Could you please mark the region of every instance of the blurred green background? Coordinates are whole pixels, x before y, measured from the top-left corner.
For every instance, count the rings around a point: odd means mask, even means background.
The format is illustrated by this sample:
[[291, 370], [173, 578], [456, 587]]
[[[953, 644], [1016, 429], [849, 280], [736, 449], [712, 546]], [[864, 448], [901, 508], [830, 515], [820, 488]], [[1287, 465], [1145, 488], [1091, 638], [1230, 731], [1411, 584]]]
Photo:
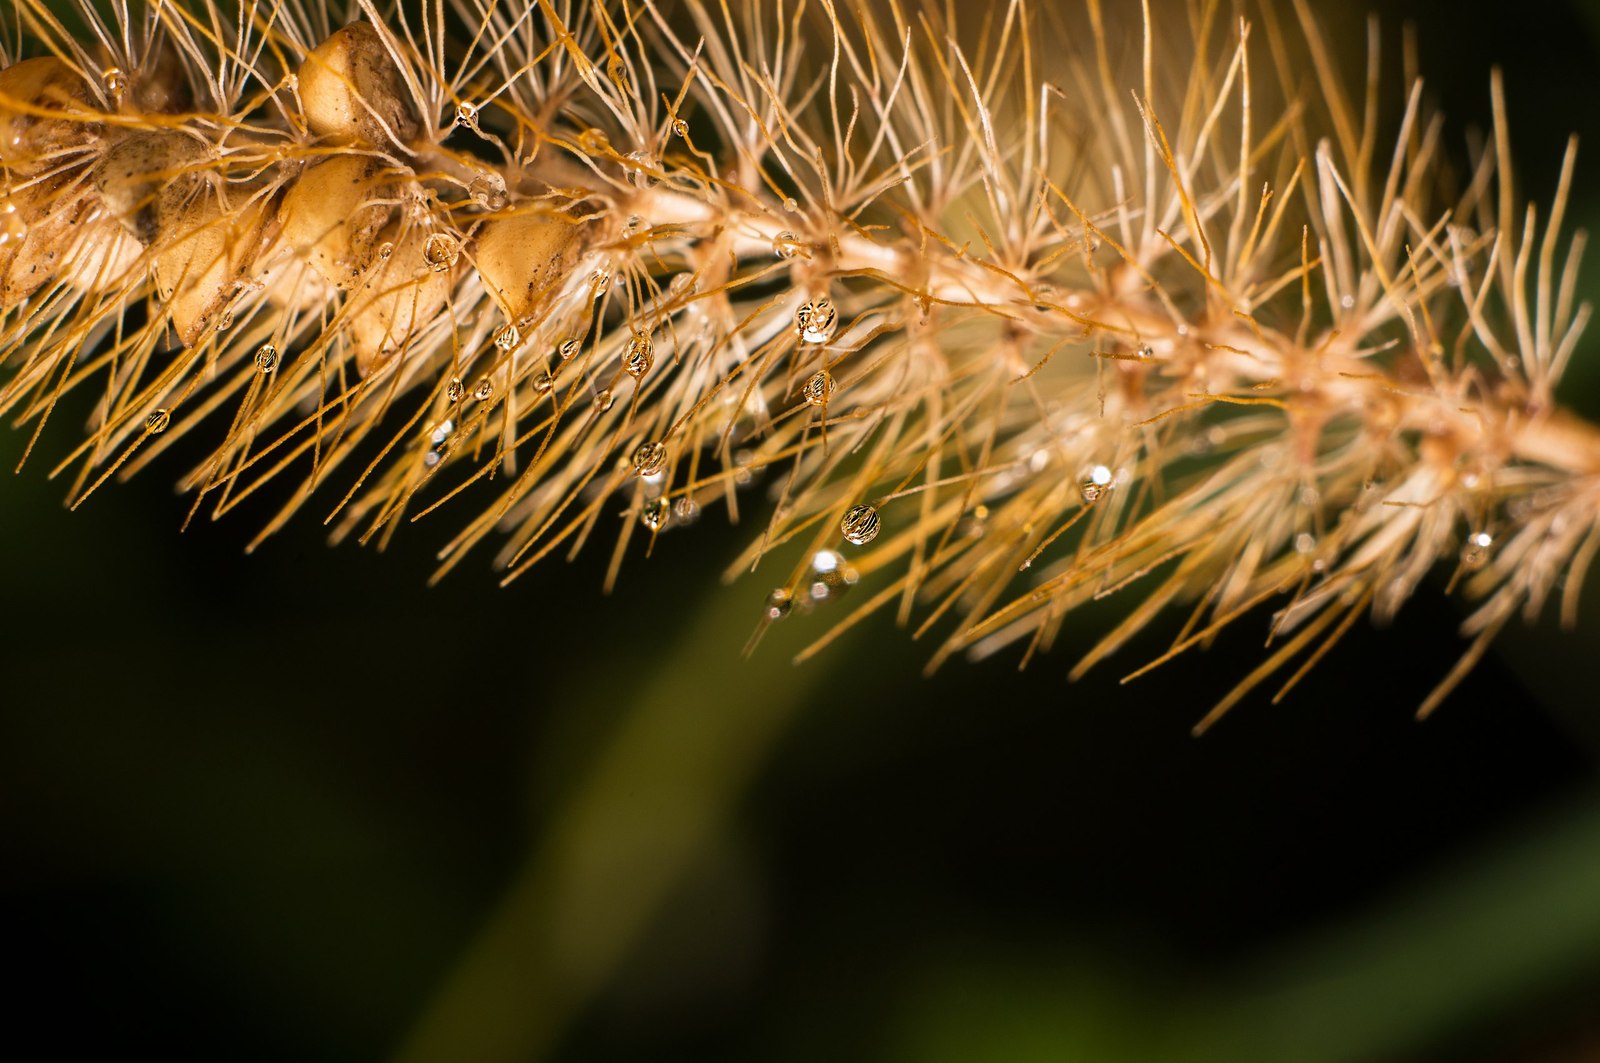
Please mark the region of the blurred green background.
[[[268, 505], [178, 535], [186, 504], [172, 493], [182, 453], [68, 515], [45, 471], [71, 444], [77, 411], [66, 411], [23, 473], [0, 483], [0, 836], [5, 955], [13, 976], [1, 1044], [50, 1043], [53, 1058], [157, 1045], [168, 1058], [488, 1060], [1292, 1061], [1600, 1059], [1600, 712], [1588, 666], [1597, 643], [1595, 586], [1580, 631], [1516, 630], [1428, 724], [1411, 711], [1460, 653], [1457, 606], [1429, 588], [1384, 632], [1362, 625], [1282, 707], [1251, 698], [1203, 741], [1188, 737], [1195, 718], [1258, 660], [1266, 617], [1126, 688], [1116, 678], [1169, 642], [1174, 628], [1148, 632], [1112, 666], [1068, 686], [1066, 652], [1016, 671], [1017, 653], [921, 676], [930, 649], [880, 618], [799, 668], [789, 658], [829, 623], [827, 613], [790, 619], [748, 660], [739, 654], [770, 581], [757, 575], [723, 587], [715, 576], [749, 533], [716, 516], [662, 537], [651, 560], [630, 556], [617, 594], [602, 596], [603, 550], [544, 567], [503, 591], [483, 562], [424, 586], [448, 517], [408, 528], [388, 553], [327, 545], [312, 511], [252, 556], [242, 552]], [[1600, 3], [1409, 0], [1380, 8], [1393, 46], [1403, 19], [1416, 19], [1430, 93], [1450, 117], [1453, 144], [1487, 119], [1489, 65], [1506, 67], [1523, 187], [1547, 200], [1569, 130], [1600, 146]], [[1600, 329], [1579, 356], [1566, 401], [1600, 415]], [[1578, 220], [1600, 230], [1600, 162], [1580, 155]], [[1358, 54], [1364, 11], [1318, 5], [1346, 54]], [[0, 433], [0, 466], [15, 466], [25, 436]]]

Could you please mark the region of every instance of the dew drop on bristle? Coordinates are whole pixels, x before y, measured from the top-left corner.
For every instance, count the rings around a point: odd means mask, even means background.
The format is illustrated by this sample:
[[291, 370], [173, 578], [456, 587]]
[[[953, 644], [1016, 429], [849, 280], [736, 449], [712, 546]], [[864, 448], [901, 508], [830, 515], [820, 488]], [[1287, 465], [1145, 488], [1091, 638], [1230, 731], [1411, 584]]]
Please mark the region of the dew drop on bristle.
[[841, 520], [840, 528], [845, 538], [854, 545], [863, 546], [873, 542], [882, 527], [878, 511], [872, 505], [860, 504], [849, 509]]
[[615, 400], [615, 395], [611, 388], [605, 388], [596, 393], [593, 402], [594, 409], [598, 412], [602, 413], [610, 410], [614, 404]]
[[663, 442], [655, 441], [642, 444], [633, 452], [632, 461], [635, 472], [642, 477], [652, 476], [660, 472], [664, 466], [667, 456], [667, 447]]
[[1482, 529], [1469, 534], [1461, 549], [1459, 561], [1463, 569], [1474, 572], [1483, 569], [1490, 560], [1493, 543], [1493, 535]]
[[158, 408], [148, 415], [145, 421], [145, 429], [150, 434], [158, 434], [165, 431], [170, 424], [171, 416], [170, 411], [165, 408]]
[[510, 351], [517, 347], [521, 341], [520, 331], [515, 324], [506, 324], [497, 334], [495, 338], [495, 344], [501, 351]]
[[693, 498], [686, 496], [680, 496], [673, 504], [673, 518], [679, 525], [686, 525], [691, 524], [697, 520], [700, 514], [700, 507]]
[[661, 530], [669, 522], [671, 506], [667, 499], [663, 497], [646, 504], [640, 514], [641, 523], [648, 529], [654, 532]]
[[460, 251], [460, 243], [453, 237], [444, 233], [434, 233], [429, 235], [424, 245], [423, 252], [424, 261], [433, 272], [445, 272], [456, 264]]
[[554, 381], [548, 370], [540, 369], [534, 375], [531, 381], [531, 388], [536, 395], [542, 397], [549, 394], [554, 389]]
[[498, 174], [482, 173], [468, 184], [468, 193], [479, 206], [489, 210], [498, 211], [506, 206], [509, 198], [504, 181]]
[[272, 343], [260, 345], [254, 356], [254, 362], [257, 369], [262, 373], [270, 373], [276, 368], [278, 357], [277, 349]]
[[641, 151], [631, 151], [627, 155], [629, 174], [635, 186], [642, 189], [652, 187], [656, 182], [656, 178], [651, 171], [655, 161], [648, 153]]
[[1086, 472], [1080, 483], [1080, 494], [1086, 504], [1091, 504], [1099, 500], [1104, 495], [1111, 485], [1113, 477], [1111, 470], [1106, 465], [1094, 465]]
[[626, 372], [637, 380], [643, 377], [653, 365], [653, 344], [649, 336], [642, 332], [636, 332], [629, 341], [625, 351], [624, 366]]
[[454, 122], [457, 127], [472, 128], [476, 129], [478, 120], [478, 107], [472, 103], [464, 101], [457, 104]]
[[581, 352], [581, 344], [576, 338], [569, 338], [559, 345], [558, 352], [560, 359], [564, 362], [570, 362]]
[[102, 78], [106, 88], [114, 102], [120, 102], [127, 86], [127, 77], [121, 69], [113, 66], [102, 71]]
[[494, 387], [493, 383], [489, 378], [485, 377], [480, 380], [474, 391], [474, 397], [481, 402], [485, 402], [491, 399], [494, 394]]
[[793, 231], [784, 230], [776, 234], [772, 241], [774, 253], [779, 259], [791, 259], [795, 257], [799, 249], [797, 236]]
[[683, 118], [677, 118], [671, 124], [672, 130], [675, 135], [681, 138], [687, 138], [689, 131], [688, 123]]
[[464, 393], [464, 386], [462, 380], [458, 377], [452, 377], [447, 386], [446, 395], [448, 401], [454, 403], [459, 402]]
[[837, 315], [833, 304], [828, 299], [819, 299], [806, 302], [796, 312], [795, 325], [797, 333], [803, 342], [815, 344], [826, 344], [834, 335], [837, 325]]
[[803, 389], [804, 396], [808, 404], [815, 406], [824, 406], [831, 400], [836, 390], [836, 382], [827, 370], [820, 370], [808, 379]]
[[792, 611], [793, 599], [789, 591], [782, 588], [777, 588], [770, 592], [765, 599], [764, 611], [768, 621], [776, 621], [785, 618]]
[[598, 298], [607, 293], [611, 280], [611, 274], [609, 270], [602, 269], [591, 272], [589, 279], [593, 297]]

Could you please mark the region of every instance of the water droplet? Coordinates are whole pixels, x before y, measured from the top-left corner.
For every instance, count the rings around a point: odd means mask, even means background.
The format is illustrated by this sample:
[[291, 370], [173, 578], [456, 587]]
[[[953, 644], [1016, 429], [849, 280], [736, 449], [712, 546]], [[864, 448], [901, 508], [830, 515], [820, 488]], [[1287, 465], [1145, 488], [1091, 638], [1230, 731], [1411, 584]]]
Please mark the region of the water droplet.
[[841, 521], [841, 530], [846, 539], [853, 544], [860, 546], [867, 545], [878, 536], [881, 526], [879, 513], [872, 505], [860, 504], [848, 510]]
[[593, 402], [594, 409], [598, 412], [602, 413], [610, 410], [614, 404], [615, 400], [614, 392], [609, 388], [605, 388], [596, 393]]
[[585, 153], [591, 155], [604, 153], [609, 144], [607, 136], [602, 130], [590, 127], [578, 135], [578, 145]]
[[629, 173], [635, 186], [639, 188], [647, 188], [653, 186], [656, 182], [656, 178], [652, 170], [655, 165], [655, 160], [645, 151], [631, 151], [627, 155]]
[[841, 595], [858, 580], [858, 573], [848, 565], [843, 557], [835, 551], [824, 549], [814, 555], [810, 566], [809, 583], [803, 588], [801, 599], [802, 604], [810, 606]]
[[433, 272], [445, 272], [455, 265], [460, 253], [460, 243], [453, 237], [441, 231], [428, 235], [423, 248], [423, 256], [426, 263]]
[[511, 351], [521, 343], [520, 331], [514, 323], [507, 323], [497, 334], [495, 338], [495, 346], [503, 351]]
[[607, 293], [611, 279], [611, 274], [609, 270], [602, 269], [591, 272], [589, 279], [593, 297], [598, 298]]
[[258, 370], [263, 373], [271, 373], [277, 365], [278, 355], [276, 347], [269, 342], [260, 346], [254, 356], [254, 362]]
[[1340, 299], [1340, 305], [1344, 310], [1349, 310], [1354, 308], [1356, 301], [1353, 295], [1345, 294]]
[[653, 365], [653, 345], [649, 336], [642, 332], [636, 332], [629, 341], [625, 350], [624, 365], [626, 372], [637, 380], [647, 373]]
[[453, 420], [447, 419], [438, 424], [430, 433], [430, 441], [433, 446], [440, 447], [447, 443], [455, 428]]
[[700, 511], [699, 507], [693, 498], [686, 496], [681, 496], [673, 503], [673, 512], [674, 520], [681, 524], [687, 525], [692, 523], [698, 519]]
[[643, 217], [637, 214], [629, 214], [625, 220], [625, 227], [630, 232], [635, 232], [641, 229], [645, 223]]
[[126, 76], [119, 67], [110, 67], [102, 70], [102, 77], [106, 88], [115, 101], [119, 102], [125, 91], [127, 84]]
[[670, 515], [671, 507], [667, 499], [663, 497], [646, 504], [641, 512], [640, 518], [644, 526], [653, 532], [661, 530], [668, 522]]
[[683, 118], [677, 118], [671, 123], [671, 127], [674, 134], [681, 138], [687, 138], [689, 131], [688, 123]]
[[799, 250], [798, 236], [793, 231], [783, 230], [774, 236], [772, 242], [774, 253], [779, 259], [793, 259]]
[[166, 430], [170, 424], [171, 416], [170, 411], [165, 408], [158, 408], [148, 415], [144, 422], [146, 431], [151, 434], [158, 434]]
[[1148, 360], [1154, 357], [1154, 349], [1149, 343], [1143, 343], [1135, 351], [1136, 357], [1140, 360]]
[[559, 345], [558, 352], [559, 356], [563, 362], [569, 362], [576, 357], [581, 350], [581, 344], [576, 338], [568, 338]]
[[837, 325], [837, 316], [833, 304], [828, 299], [819, 299], [806, 302], [797, 310], [795, 321], [797, 332], [803, 342], [819, 344], [827, 343], [834, 335]]
[[377, 255], [379, 259], [386, 260], [390, 258], [394, 251], [394, 243], [385, 240], [377, 249]]
[[633, 452], [632, 460], [634, 469], [640, 476], [649, 477], [661, 472], [665, 464], [667, 456], [667, 448], [664, 442], [655, 441], [642, 444]]
[[1466, 571], [1477, 571], [1483, 568], [1489, 561], [1493, 544], [1493, 535], [1484, 529], [1472, 533], [1468, 536], [1460, 552], [1460, 564]]
[[228, 331], [233, 326], [233, 311], [231, 307], [225, 307], [218, 316], [215, 326], [216, 331], [221, 332]]
[[478, 401], [483, 402], [489, 401], [494, 396], [494, 383], [487, 377], [483, 377], [478, 383], [474, 391], [474, 396]]
[[771, 621], [781, 620], [791, 612], [793, 605], [793, 600], [789, 591], [783, 588], [777, 588], [770, 592], [766, 597], [764, 609], [767, 619]]
[[541, 397], [549, 394], [554, 389], [554, 381], [548, 370], [540, 368], [533, 376], [531, 383], [531, 388], [536, 395]]
[[473, 179], [468, 186], [468, 193], [477, 204], [489, 210], [498, 211], [506, 206], [509, 198], [504, 180], [498, 174], [483, 173]]
[[452, 377], [448, 384], [446, 393], [447, 399], [450, 403], [457, 403], [461, 398], [464, 391], [462, 380], [458, 377]]
[[808, 404], [815, 406], [824, 406], [830, 401], [836, 390], [836, 382], [827, 370], [820, 370], [809, 378], [802, 391]]
[[1294, 542], [1294, 548], [1297, 553], [1303, 556], [1309, 555], [1315, 552], [1317, 548], [1317, 541], [1314, 535], [1309, 532], [1301, 532], [1296, 535]]
[[798, 213], [800, 209], [798, 202], [794, 197], [786, 197], [783, 205], [786, 212], [793, 213]]
[[1080, 483], [1080, 492], [1085, 504], [1093, 504], [1105, 494], [1112, 482], [1113, 475], [1109, 467], [1102, 465], [1094, 465], [1085, 474]]
[[471, 102], [463, 101], [457, 104], [454, 122], [456, 126], [471, 128], [476, 128], [478, 117], [478, 107]]

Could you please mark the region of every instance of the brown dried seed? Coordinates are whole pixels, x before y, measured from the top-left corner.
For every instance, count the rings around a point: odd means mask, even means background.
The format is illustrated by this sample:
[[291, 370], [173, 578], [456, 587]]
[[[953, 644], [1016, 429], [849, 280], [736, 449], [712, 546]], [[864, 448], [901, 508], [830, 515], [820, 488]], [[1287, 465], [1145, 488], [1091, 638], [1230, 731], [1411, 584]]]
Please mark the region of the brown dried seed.
[[409, 141], [417, 136], [420, 125], [400, 71], [372, 24], [360, 20], [336, 31], [308, 54], [298, 71], [299, 93], [308, 127], [318, 135], [345, 141], [359, 141], [375, 145]]

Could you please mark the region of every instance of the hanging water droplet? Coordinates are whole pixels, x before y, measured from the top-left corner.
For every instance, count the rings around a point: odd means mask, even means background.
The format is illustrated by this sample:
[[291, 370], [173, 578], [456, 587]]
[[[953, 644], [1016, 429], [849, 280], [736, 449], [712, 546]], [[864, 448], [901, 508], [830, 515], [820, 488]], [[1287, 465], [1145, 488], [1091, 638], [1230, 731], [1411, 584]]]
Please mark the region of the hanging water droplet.
[[535, 395], [542, 397], [549, 394], [554, 389], [554, 381], [548, 370], [541, 368], [534, 373], [531, 382], [531, 387]]
[[878, 512], [872, 505], [860, 504], [849, 509], [841, 521], [841, 530], [845, 538], [854, 545], [862, 546], [871, 543], [879, 533], [881, 525]]
[[672, 121], [671, 126], [673, 133], [680, 138], [687, 138], [689, 131], [688, 123], [683, 118], [677, 118]]
[[263, 373], [271, 373], [277, 365], [278, 355], [276, 347], [269, 342], [260, 346], [255, 354], [254, 361], [258, 370]]
[[643, 228], [645, 224], [643, 217], [637, 214], [629, 214], [625, 220], [625, 228], [630, 232], [636, 232]]
[[478, 109], [476, 105], [467, 101], [462, 101], [457, 104], [454, 121], [455, 125], [460, 127], [475, 128], [478, 120]]
[[772, 243], [774, 254], [781, 259], [791, 259], [795, 257], [799, 250], [798, 236], [793, 232], [785, 229], [776, 234], [773, 238]]
[[783, 588], [776, 588], [766, 596], [764, 609], [766, 617], [770, 621], [781, 620], [791, 612], [793, 605], [793, 600], [789, 591]]
[[820, 370], [809, 378], [802, 391], [808, 404], [815, 406], [824, 406], [831, 400], [836, 390], [836, 382], [827, 370]]
[[843, 594], [858, 580], [858, 573], [848, 565], [842, 555], [832, 550], [825, 549], [819, 551], [813, 556], [808, 574], [809, 580], [803, 587], [800, 602], [808, 607]]
[[215, 326], [215, 330], [219, 332], [229, 331], [233, 324], [233, 311], [231, 306], [224, 308], [218, 316]]
[[654, 532], [661, 530], [668, 522], [670, 515], [670, 503], [663, 497], [646, 504], [641, 512], [641, 521], [645, 527]]
[[615, 400], [614, 392], [609, 388], [605, 388], [597, 392], [593, 401], [593, 405], [595, 410], [602, 413], [610, 410], [614, 404]]
[[158, 434], [165, 431], [169, 426], [171, 418], [170, 410], [164, 408], [158, 408], [148, 415], [144, 422], [146, 431], [151, 434]]
[[377, 257], [381, 260], [388, 260], [392, 255], [394, 251], [394, 244], [388, 240], [379, 245], [377, 249]]
[[427, 237], [423, 250], [424, 261], [433, 272], [445, 272], [456, 264], [460, 251], [459, 241], [446, 233], [436, 232]]
[[834, 335], [837, 324], [837, 316], [833, 304], [828, 299], [815, 299], [802, 304], [796, 313], [795, 323], [797, 332], [803, 342], [818, 344], [827, 343]]
[[642, 444], [634, 451], [632, 458], [634, 470], [642, 477], [654, 476], [663, 469], [667, 456], [667, 448], [663, 441], [655, 441]]
[[1472, 533], [1468, 536], [1460, 552], [1460, 564], [1466, 571], [1477, 571], [1483, 568], [1489, 561], [1493, 544], [1493, 535], [1484, 529]]
[[626, 372], [637, 380], [647, 373], [653, 365], [653, 343], [646, 333], [636, 332], [629, 341], [625, 350], [624, 365]]
[[497, 334], [495, 338], [495, 344], [501, 351], [510, 351], [517, 347], [521, 341], [520, 331], [514, 323], [507, 323]]
[[479, 206], [496, 211], [504, 208], [508, 201], [508, 195], [504, 180], [496, 173], [482, 173], [471, 181], [468, 186], [468, 193]]
[[798, 213], [800, 209], [798, 202], [794, 197], [786, 197], [783, 205], [785, 210], [790, 213]]
[[637, 188], [647, 188], [655, 184], [656, 179], [652, 171], [655, 161], [649, 153], [635, 150], [626, 155], [630, 177]]
[[607, 293], [611, 279], [610, 270], [600, 269], [591, 272], [589, 279], [593, 297], [598, 298]]
[[1154, 349], [1149, 343], [1143, 343], [1136, 350], [1136, 357], [1140, 360], [1148, 360], [1154, 357]]
[[694, 499], [685, 495], [678, 498], [673, 505], [673, 517], [677, 523], [685, 525], [690, 524], [698, 519], [700, 511], [699, 507]]
[[464, 392], [463, 381], [458, 377], [452, 377], [448, 383], [446, 392], [447, 400], [451, 403], [455, 403], [460, 400]]
[[581, 344], [577, 339], [573, 338], [566, 339], [559, 345], [558, 352], [560, 359], [564, 362], [569, 362], [576, 357], [581, 350]]
[[102, 77], [107, 90], [115, 102], [120, 102], [127, 85], [127, 78], [121, 69], [113, 66], [102, 70]]
[[483, 402], [489, 401], [494, 396], [494, 385], [490, 378], [484, 377], [478, 383], [474, 391], [474, 396], [478, 401]]
[[1111, 470], [1106, 465], [1094, 465], [1086, 473], [1080, 483], [1080, 492], [1085, 504], [1092, 504], [1102, 497], [1112, 483], [1113, 475]]
[[1317, 550], [1317, 540], [1311, 532], [1301, 532], [1296, 535], [1294, 542], [1294, 548], [1297, 553], [1303, 556], [1309, 556]]

